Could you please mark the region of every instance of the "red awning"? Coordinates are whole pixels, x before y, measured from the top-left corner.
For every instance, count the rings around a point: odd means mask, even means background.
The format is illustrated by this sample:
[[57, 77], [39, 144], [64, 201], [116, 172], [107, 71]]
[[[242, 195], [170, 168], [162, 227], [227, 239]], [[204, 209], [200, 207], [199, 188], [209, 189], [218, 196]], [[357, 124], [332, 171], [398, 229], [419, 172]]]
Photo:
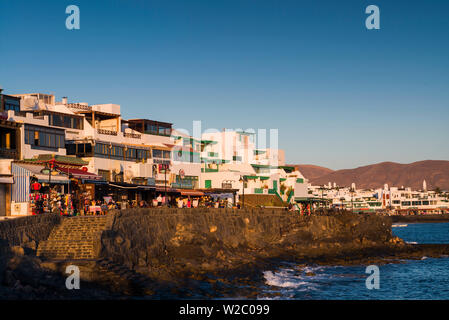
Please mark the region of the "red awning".
[[58, 170], [64, 173], [72, 175], [73, 177], [77, 179], [94, 180], [103, 180], [102, 176], [100, 176], [96, 174], [78, 169], [63, 167], [58, 167]]

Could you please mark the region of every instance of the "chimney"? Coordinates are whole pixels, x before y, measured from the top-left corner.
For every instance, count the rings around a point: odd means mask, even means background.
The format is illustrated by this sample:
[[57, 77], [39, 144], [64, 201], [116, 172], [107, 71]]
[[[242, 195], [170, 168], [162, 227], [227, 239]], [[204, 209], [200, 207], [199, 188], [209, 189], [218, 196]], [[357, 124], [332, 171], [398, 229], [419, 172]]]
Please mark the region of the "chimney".
[[62, 97], [62, 104], [67, 105], [68, 100], [67, 97]]

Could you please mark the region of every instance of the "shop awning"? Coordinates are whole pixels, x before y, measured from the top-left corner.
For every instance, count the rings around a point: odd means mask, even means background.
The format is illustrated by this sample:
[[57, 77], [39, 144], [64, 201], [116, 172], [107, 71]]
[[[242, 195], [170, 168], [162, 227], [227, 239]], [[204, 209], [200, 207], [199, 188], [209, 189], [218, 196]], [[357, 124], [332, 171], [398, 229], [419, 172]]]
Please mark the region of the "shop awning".
[[72, 175], [74, 178], [84, 180], [103, 180], [103, 177], [96, 174], [79, 169], [64, 167], [58, 167], [58, 170], [68, 175]]
[[167, 186], [167, 188], [165, 189], [165, 187], [158, 187], [160, 186], [156, 187], [156, 191], [161, 193], [165, 192], [165, 190], [168, 192], [166, 193], [180, 193], [180, 190], [178, 189], [171, 188]]
[[233, 193], [211, 193], [207, 195], [215, 199], [224, 199], [233, 198]]
[[48, 174], [44, 174], [40, 171], [46, 168], [43, 165], [23, 163], [16, 163], [17, 166], [21, 167], [29, 172], [30, 176], [33, 176], [37, 178], [39, 182], [47, 182], [64, 184], [69, 183], [69, 180], [67, 176], [59, 173], [56, 171], [52, 172], [55, 174], [51, 174], [50, 178]]
[[122, 182], [109, 182], [108, 184], [113, 187], [120, 188], [120, 189], [137, 190], [154, 190], [157, 189], [153, 186], [142, 185], [126, 183]]

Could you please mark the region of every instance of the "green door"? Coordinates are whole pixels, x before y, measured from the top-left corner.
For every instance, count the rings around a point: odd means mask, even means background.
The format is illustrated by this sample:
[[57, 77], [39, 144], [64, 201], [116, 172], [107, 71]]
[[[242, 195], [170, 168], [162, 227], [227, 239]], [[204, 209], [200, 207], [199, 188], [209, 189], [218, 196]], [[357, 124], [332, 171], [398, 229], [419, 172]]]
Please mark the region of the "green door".
[[211, 180], [205, 180], [205, 188], [211, 188]]

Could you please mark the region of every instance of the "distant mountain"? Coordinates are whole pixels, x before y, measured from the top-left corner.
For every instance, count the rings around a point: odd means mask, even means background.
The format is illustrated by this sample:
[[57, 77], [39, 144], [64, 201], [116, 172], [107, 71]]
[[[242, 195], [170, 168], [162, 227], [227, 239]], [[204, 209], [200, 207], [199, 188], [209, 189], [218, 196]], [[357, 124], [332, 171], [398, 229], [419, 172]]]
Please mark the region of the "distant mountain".
[[407, 164], [403, 164], [391, 162], [386, 162], [360, 167], [353, 169], [347, 169], [332, 171], [319, 176], [315, 175], [318, 171], [312, 173], [307, 176], [307, 168], [303, 171], [299, 165], [300, 170], [306, 178], [308, 178], [313, 185], [322, 185], [335, 182], [340, 186], [349, 186], [354, 182], [357, 188], [379, 188], [386, 184], [399, 187], [403, 186], [418, 190], [422, 189], [423, 180], [427, 180], [426, 181], [428, 191], [438, 187], [442, 190], [449, 190], [449, 161], [439, 160], [425, 160]]
[[289, 165], [287, 166], [292, 166], [294, 167], [302, 173], [305, 178], [310, 179], [314, 179], [319, 177], [330, 173], [334, 171], [331, 169], [319, 166], [307, 164], [300, 164], [298, 165]]

